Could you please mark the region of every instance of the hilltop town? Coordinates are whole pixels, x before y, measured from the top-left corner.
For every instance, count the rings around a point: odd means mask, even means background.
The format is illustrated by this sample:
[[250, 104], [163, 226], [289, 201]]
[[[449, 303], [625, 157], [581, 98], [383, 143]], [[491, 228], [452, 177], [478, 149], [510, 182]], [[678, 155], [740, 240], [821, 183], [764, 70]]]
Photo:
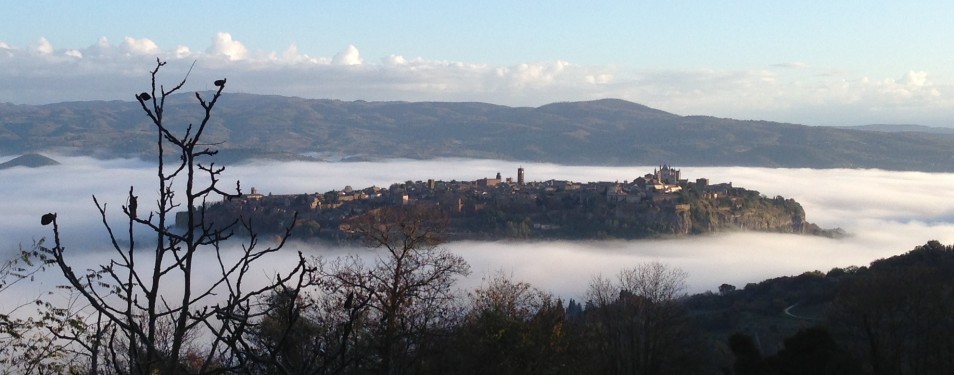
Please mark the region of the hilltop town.
[[[691, 235], [719, 231], [742, 230], [831, 235], [806, 221], [804, 210], [796, 201], [780, 197], [768, 198], [755, 191], [733, 186], [731, 182], [711, 183], [707, 178], [683, 179], [679, 170], [663, 164], [650, 173], [620, 182], [578, 182], [562, 180], [527, 181], [524, 168], [518, 168], [516, 178], [503, 178], [501, 174], [470, 181], [409, 181], [393, 184], [386, 188], [374, 186], [361, 189], [349, 187], [323, 193], [282, 195], [262, 194], [256, 189], [235, 199], [214, 203], [208, 207], [206, 215], [212, 220], [240, 216], [253, 219], [260, 233], [280, 233], [298, 213], [294, 236], [299, 239], [323, 239], [342, 240], [348, 237], [348, 221], [386, 206], [417, 204], [431, 205], [448, 218], [447, 236], [453, 239], [523, 239], [552, 238], [567, 239], [642, 238], [672, 235]], [[176, 224], [182, 224], [184, 219], [180, 214]]]

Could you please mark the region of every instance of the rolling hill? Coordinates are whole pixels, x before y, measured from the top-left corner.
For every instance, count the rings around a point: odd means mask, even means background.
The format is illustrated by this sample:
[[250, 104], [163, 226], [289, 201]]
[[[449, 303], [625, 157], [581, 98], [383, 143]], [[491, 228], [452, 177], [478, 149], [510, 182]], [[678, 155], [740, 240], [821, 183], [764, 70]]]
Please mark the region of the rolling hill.
[[47, 166], [60, 164], [59, 162], [43, 155], [30, 153], [32, 154], [25, 154], [2, 163], [0, 163], [0, 170], [17, 167], [36, 168]]
[[[877, 168], [893, 170], [954, 171], [954, 134], [920, 131], [916, 126], [902, 132], [873, 131], [866, 128], [819, 127], [766, 121], [748, 121], [702, 116], [681, 116], [626, 101], [613, 99], [579, 102], [554, 103], [535, 108], [461, 102], [380, 102], [321, 100], [248, 94], [225, 94], [218, 104], [205, 140], [220, 144], [225, 159], [232, 162], [252, 158], [362, 160], [385, 158], [424, 159], [442, 157], [487, 158], [583, 165], [653, 165], [661, 163], [701, 166], [729, 165], [775, 167], [844, 168]], [[119, 101], [62, 103], [36, 106], [0, 104], [0, 156], [51, 150], [99, 156], [152, 156], [157, 136], [137, 103]], [[192, 95], [182, 94], [167, 99], [167, 125], [182, 130], [202, 113]]]

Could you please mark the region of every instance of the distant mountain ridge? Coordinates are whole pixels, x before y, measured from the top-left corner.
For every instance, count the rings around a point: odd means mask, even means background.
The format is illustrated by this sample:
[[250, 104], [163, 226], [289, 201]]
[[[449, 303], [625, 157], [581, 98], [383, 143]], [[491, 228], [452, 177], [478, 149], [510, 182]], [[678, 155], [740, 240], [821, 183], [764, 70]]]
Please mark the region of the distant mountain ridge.
[[[742, 166], [832, 168], [869, 168], [954, 172], [954, 134], [920, 131], [886, 132], [832, 127], [817, 127], [766, 121], [744, 121], [704, 116], [681, 116], [618, 99], [554, 103], [535, 108], [506, 106], [471, 102], [376, 102], [327, 100], [252, 94], [225, 94], [217, 106], [205, 139], [218, 145], [229, 163], [250, 158], [372, 160], [386, 158], [428, 159], [442, 157], [482, 158], [581, 165], [655, 165], [663, 162], [686, 166]], [[28, 151], [58, 150], [97, 156], [153, 156], [156, 134], [136, 102], [116, 101], [62, 103], [37, 106], [0, 104], [0, 154], [16, 154]], [[198, 121], [201, 111], [191, 94], [168, 97], [165, 117], [176, 130]]]
[[951, 128], [935, 127], [921, 125], [907, 124], [870, 124], [868, 125], [849, 126], [839, 127], [840, 128], [855, 130], [860, 130], [884, 132], [913, 132], [939, 134], [954, 134], [954, 129]]

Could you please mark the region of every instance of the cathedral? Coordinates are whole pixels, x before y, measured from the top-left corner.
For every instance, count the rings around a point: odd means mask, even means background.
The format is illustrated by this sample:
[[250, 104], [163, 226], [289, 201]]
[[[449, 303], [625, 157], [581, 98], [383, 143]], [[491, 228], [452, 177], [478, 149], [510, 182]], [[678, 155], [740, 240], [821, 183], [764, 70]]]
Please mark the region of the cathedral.
[[662, 165], [659, 169], [655, 169], [653, 174], [655, 178], [655, 180], [661, 183], [669, 185], [675, 185], [679, 183], [680, 177], [680, 170], [674, 169], [667, 165]]

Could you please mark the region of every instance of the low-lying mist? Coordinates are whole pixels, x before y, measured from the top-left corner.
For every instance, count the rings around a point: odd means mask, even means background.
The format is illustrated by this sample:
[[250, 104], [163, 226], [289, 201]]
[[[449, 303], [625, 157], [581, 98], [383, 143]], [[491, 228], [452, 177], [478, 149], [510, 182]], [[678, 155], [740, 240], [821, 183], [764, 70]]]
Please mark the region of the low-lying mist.
[[[740, 286], [767, 278], [854, 265], [866, 265], [876, 259], [902, 253], [933, 238], [947, 244], [954, 242], [954, 174], [842, 169], [823, 170], [726, 167], [681, 167], [683, 179], [709, 178], [712, 183], [727, 182], [771, 196], [781, 195], [801, 202], [809, 220], [825, 228], [841, 227], [851, 235], [847, 238], [835, 239], [795, 235], [760, 233], [725, 233], [685, 238], [629, 241], [455, 242], [445, 246], [463, 256], [471, 265], [473, 274], [459, 286], [466, 288], [480, 285], [482, 277], [500, 270], [564, 297], [581, 298], [591, 277], [598, 274], [613, 275], [623, 268], [647, 261], [659, 261], [689, 272], [689, 292], [715, 290], [722, 282]], [[135, 186], [141, 213], [158, 196], [153, 163], [124, 159], [102, 161], [90, 158], [54, 156], [62, 165], [34, 169], [20, 168], [0, 170], [0, 254], [9, 259], [20, 244], [27, 248], [34, 240], [52, 237], [50, 228], [39, 225], [40, 215], [55, 211], [63, 230], [62, 241], [78, 264], [93, 264], [86, 256], [103, 256], [110, 243], [91, 196], [107, 204], [107, 214], [119, 225], [129, 186]], [[238, 179], [246, 193], [252, 186], [264, 194], [312, 193], [351, 187], [383, 186], [409, 180], [474, 180], [501, 174], [515, 179], [518, 166], [526, 170], [526, 180], [625, 181], [652, 172], [655, 166], [617, 167], [578, 166], [486, 160], [446, 160], [395, 160], [351, 163], [263, 162], [233, 166], [227, 169], [221, 187], [233, 186]], [[353, 250], [310, 244], [293, 243], [288, 247], [314, 255], [332, 256]]]

